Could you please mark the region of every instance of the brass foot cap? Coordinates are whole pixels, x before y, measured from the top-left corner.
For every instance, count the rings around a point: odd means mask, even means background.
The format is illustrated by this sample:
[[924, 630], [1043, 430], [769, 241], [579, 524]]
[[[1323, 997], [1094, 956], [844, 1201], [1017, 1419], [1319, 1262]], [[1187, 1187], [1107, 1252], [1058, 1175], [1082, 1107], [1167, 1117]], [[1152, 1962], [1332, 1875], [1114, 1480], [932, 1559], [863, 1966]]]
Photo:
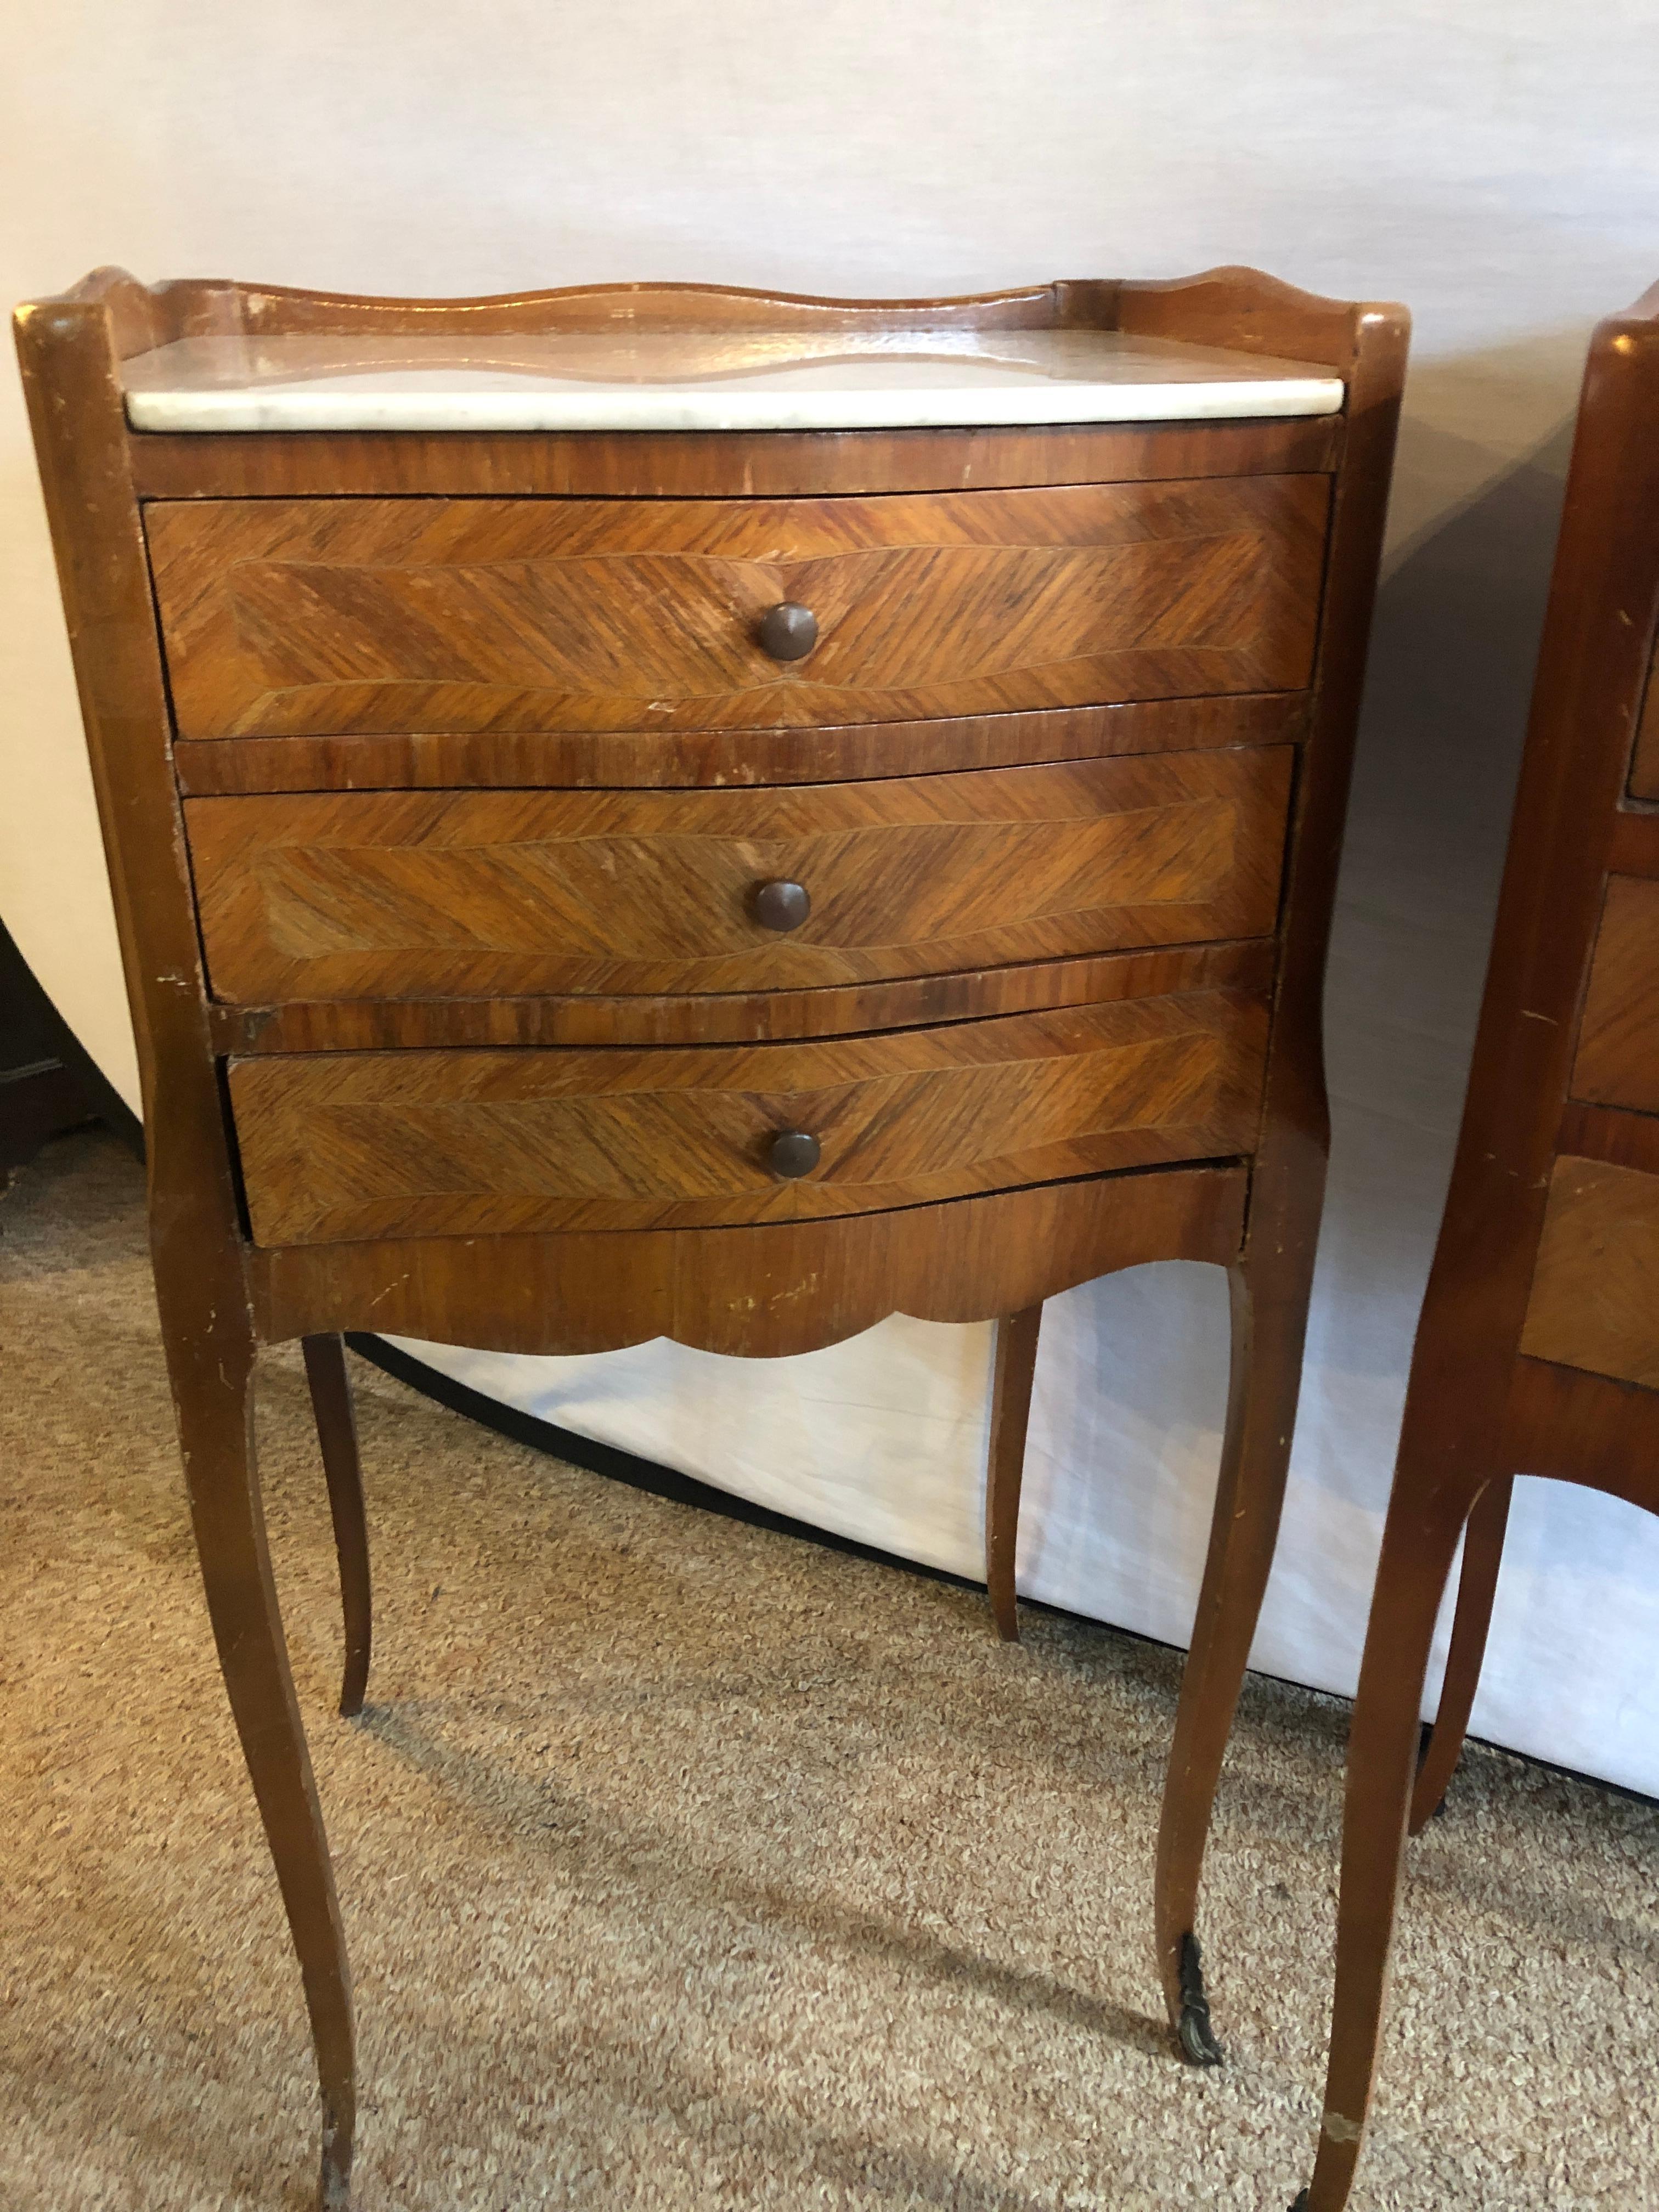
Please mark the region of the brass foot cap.
[[1212, 2068], [1224, 2063], [1224, 2054], [1215, 2036], [1210, 2017], [1208, 2000], [1202, 1972], [1200, 1950], [1195, 1936], [1189, 1932], [1182, 1939], [1180, 1960], [1180, 1990], [1182, 2006], [1176, 2033], [1183, 2055], [1192, 2065]]

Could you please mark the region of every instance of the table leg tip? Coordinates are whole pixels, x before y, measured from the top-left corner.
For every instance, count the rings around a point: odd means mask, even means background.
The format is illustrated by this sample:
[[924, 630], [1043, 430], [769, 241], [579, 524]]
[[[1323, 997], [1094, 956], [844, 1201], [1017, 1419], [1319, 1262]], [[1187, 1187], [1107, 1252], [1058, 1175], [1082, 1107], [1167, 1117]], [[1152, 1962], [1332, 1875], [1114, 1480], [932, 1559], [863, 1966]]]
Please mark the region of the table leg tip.
[[331, 2145], [325, 2144], [322, 2156], [317, 2200], [318, 2212], [350, 2212], [351, 2202], [349, 2162], [342, 2163]]
[[339, 1705], [340, 1717], [349, 1719], [356, 1718], [362, 1713], [366, 1698], [369, 1671], [368, 1658], [367, 1653], [351, 1656], [343, 1674]]
[[1214, 2033], [1202, 1970], [1200, 1948], [1194, 1936], [1189, 1933], [1182, 1939], [1180, 1965], [1181, 2010], [1176, 2027], [1177, 2039], [1187, 2062], [1199, 2067], [1216, 2067], [1224, 2063], [1224, 2053]]
[[1177, 2030], [1177, 2035], [1183, 2055], [1189, 2063], [1201, 2067], [1216, 2067], [1224, 2063], [1225, 2054], [1216, 2038], [1206, 2014], [1191, 2007], [1183, 2008]]

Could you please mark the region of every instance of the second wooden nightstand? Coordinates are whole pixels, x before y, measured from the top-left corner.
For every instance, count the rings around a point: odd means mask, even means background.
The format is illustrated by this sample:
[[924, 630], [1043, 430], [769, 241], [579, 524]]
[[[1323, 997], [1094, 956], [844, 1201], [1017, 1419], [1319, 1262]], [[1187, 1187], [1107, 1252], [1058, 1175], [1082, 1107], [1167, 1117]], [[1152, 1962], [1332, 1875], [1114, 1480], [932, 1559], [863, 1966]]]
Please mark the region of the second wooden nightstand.
[[[1343, 2212], [1370, 2118], [1405, 1837], [1438, 1805], [1461, 1750], [1480, 1674], [1515, 1474], [1520, 1472], [1582, 1484], [1659, 1512], [1659, 286], [1597, 327], [1589, 351], [1486, 988], [1453, 1176], [1419, 1328], [1350, 1740], [1331, 2051], [1316, 2172], [1299, 2212]], [[1438, 1719], [1419, 1768], [1419, 1716], [1440, 1603], [1466, 1527], [1468, 1542]]]

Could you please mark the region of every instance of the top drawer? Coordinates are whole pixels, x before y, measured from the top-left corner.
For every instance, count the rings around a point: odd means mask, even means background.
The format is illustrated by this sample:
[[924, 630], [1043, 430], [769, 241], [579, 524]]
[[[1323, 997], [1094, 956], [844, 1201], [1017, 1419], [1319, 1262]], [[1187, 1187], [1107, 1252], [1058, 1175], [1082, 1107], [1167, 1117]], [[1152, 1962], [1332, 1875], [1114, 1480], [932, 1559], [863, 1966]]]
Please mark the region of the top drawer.
[[[1298, 689], [1309, 681], [1317, 620], [1328, 491], [1323, 475], [1300, 475], [928, 495], [757, 501], [322, 499], [152, 502], [144, 509], [178, 728], [183, 738], [391, 732], [763, 727], [901, 720], [1216, 693]], [[798, 660], [772, 658], [757, 635], [763, 616], [785, 600], [811, 610], [818, 642]]]

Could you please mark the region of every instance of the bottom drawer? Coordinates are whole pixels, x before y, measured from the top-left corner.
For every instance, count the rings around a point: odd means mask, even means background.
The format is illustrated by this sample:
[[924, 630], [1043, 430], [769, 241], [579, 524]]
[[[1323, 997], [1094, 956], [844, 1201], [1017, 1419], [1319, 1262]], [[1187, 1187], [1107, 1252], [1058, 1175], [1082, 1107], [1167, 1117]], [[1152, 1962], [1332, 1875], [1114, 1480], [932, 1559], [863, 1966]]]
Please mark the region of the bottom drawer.
[[[1218, 990], [836, 1040], [729, 1048], [396, 1052], [233, 1059], [228, 1082], [254, 1241], [268, 1247], [389, 1237], [715, 1226], [870, 1212], [1121, 1168], [1243, 1153], [1255, 1146], [1267, 1029], [1267, 1001], [1258, 994]], [[783, 1133], [812, 1140], [779, 1150]]]
[[1601, 1160], [1565, 1156], [1557, 1159], [1553, 1171], [1543, 1230], [1520, 1346], [1525, 1355], [1659, 1389], [1659, 1176]]

